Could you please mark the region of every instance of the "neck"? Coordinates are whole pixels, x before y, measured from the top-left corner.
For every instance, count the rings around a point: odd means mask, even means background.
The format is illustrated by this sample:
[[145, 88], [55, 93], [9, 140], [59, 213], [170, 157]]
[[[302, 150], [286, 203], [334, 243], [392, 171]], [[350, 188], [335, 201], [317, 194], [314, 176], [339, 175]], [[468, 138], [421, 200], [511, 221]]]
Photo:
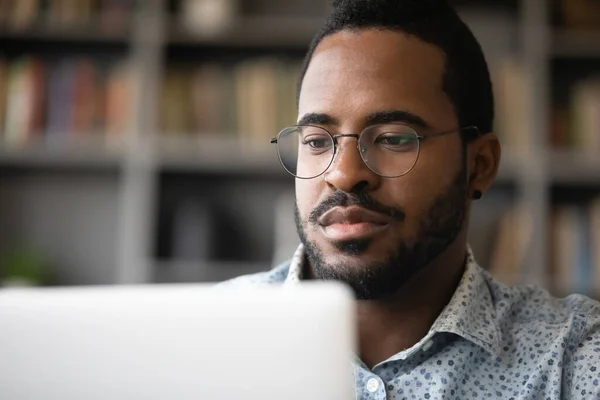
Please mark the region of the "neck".
[[458, 237], [455, 242], [431, 263], [424, 268], [394, 295], [386, 299], [376, 300], [358, 301], [357, 306], [359, 348], [362, 361], [370, 368], [403, 350], [411, 347], [425, 336], [443, 309], [449, 302], [462, 276], [466, 257], [466, 241]]

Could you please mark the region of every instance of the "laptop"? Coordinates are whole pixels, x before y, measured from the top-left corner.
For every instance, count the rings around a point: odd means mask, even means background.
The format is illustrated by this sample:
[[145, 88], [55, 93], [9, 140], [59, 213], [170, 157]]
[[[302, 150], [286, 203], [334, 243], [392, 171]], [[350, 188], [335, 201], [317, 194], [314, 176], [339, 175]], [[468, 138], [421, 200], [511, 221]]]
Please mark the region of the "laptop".
[[239, 288], [213, 287], [207, 284], [182, 284], [62, 288], [0, 289], [0, 398], [4, 400], [171, 399], [355, 399], [351, 362], [356, 346], [353, 301], [350, 291], [337, 284], [320, 282], [288, 287]]

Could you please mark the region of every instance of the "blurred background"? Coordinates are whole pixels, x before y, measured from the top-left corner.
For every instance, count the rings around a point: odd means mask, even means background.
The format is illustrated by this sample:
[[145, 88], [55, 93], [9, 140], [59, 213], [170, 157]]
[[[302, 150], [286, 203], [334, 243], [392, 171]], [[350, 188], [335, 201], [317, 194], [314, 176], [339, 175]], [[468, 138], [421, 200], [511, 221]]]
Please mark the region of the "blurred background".
[[[303, 55], [329, 9], [330, 0], [0, 0], [0, 281], [5, 285], [97, 285], [182, 282], [214, 282], [267, 269], [291, 256], [298, 243], [293, 222], [294, 180], [282, 170], [269, 139], [296, 120], [295, 99], [296, 79]], [[497, 105], [496, 131], [503, 142], [503, 159], [497, 183], [482, 201], [475, 203], [470, 242], [480, 263], [507, 284], [539, 284], [559, 295], [578, 291], [600, 299], [600, 0], [454, 0], [456, 7], [482, 43], [493, 75]]]

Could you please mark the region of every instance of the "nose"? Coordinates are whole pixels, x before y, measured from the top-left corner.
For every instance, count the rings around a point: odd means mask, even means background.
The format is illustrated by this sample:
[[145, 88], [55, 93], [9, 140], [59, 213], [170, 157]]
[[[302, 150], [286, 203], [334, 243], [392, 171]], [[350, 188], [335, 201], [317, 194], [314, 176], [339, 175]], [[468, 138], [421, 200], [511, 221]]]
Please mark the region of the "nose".
[[361, 156], [357, 145], [358, 135], [339, 135], [335, 137], [337, 146], [335, 158], [332, 164], [325, 174], [325, 181], [331, 186], [338, 190], [346, 192], [355, 192], [359, 190], [371, 191], [378, 186], [380, 181], [380, 177], [368, 168]]

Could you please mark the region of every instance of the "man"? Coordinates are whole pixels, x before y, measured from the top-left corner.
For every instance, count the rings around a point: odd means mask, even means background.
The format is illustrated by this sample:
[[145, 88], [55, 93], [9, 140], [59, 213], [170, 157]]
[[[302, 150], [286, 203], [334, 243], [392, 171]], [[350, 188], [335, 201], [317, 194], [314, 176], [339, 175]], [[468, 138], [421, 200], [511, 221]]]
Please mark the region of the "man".
[[291, 261], [266, 273], [234, 279], [233, 284], [295, 284], [308, 279], [338, 280], [350, 285], [357, 297], [359, 352], [355, 367], [357, 392], [361, 399], [583, 399], [600, 398], [600, 314], [598, 304], [579, 295], [563, 300], [552, 299], [540, 289], [504, 287], [477, 265], [466, 239], [472, 201], [480, 198], [494, 181], [500, 161], [500, 143], [492, 131], [494, 112], [489, 72], [479, 44], [455, 11], [441, 0], [338, 0], [323, 29], [316, 37], [307, 56], [299, 87], [298, 126], [283, 129], [275, 141], [282, 164], [296, 179], [296, 224], [302, 243]]

